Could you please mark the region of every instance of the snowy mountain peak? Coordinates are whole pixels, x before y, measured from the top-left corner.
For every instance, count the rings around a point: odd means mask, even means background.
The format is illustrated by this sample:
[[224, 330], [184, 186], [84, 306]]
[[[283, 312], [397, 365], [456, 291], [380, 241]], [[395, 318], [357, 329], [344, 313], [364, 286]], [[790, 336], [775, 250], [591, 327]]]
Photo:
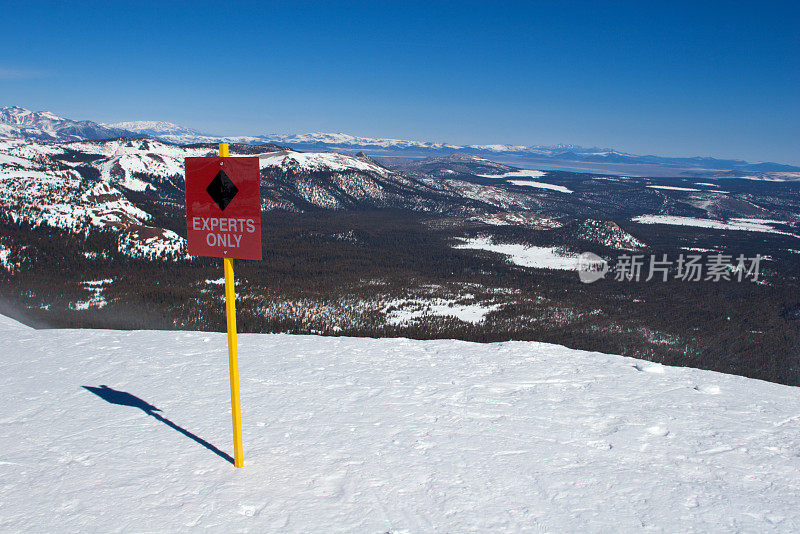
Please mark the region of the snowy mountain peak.
[[31, 141], [56, 142], [83, 140], [94, 140], [128, 136], [136, 137], [136, 134], [126, 130], [115, 128], [111, 128], [89, 121], [76, 121], [60, 117], [49, 111], [32, 111], [16, 106], [0, 108], [0, 139], [19, 139]]
[[308, 153], [289, 150], [281, 151], [273, 152], [261, 157], [260, 163], [262, 168], [267, 167], [278, 167], [284, 170], [312, 172], [318, 171], [335, 172], [371, 172], [383, 176], [389, 176], [391, 172], [361, 152], [354, 156], [336, 153]]
[[32, 126], [47, 121], [63, 121], [64, 119], [49, 111], [43, 111], [35, 112], [16, 106], [4, 107], [0, 109], [0, 122], [12, 125], [23, 125]]
[[178, 125], [174, 123], [162, 121], [126, 121], [103, 125], [112, 128], [123, 129], [129, 131], [156, 137], [164, 135], [185, 135], [208, 136], [199, 131]]
[[52, 120], [65, 120], [61, 117], [60, 117], [49, 111], [41, 111], [43, 112], [39, 112], [39, 116], [43, 118], [46, 118]]

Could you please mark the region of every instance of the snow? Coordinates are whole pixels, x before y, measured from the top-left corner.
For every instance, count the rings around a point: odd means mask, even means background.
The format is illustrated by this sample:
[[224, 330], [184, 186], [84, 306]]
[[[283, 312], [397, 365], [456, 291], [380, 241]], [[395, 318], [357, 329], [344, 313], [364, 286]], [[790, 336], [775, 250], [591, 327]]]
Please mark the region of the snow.
[[150, 140], [119, 140], [102, 143], [102, 148], [98, 147], [94, 151], [101, 152], [108, 157], [96, 164], [103, 180], [116, 183], [125, 188], [133, 191], [142, 192], [152, 185], [134, 176], [135, 173], [165, 177], [174, 177], [182, 181], [184, 170], [184, 158], [188, 156], [207, 156], [209, 151], [205, 149], [185, 149]]
[[0, 240], [0, 264], [3, 268], [9, 272], [13, 272], [17, 266], [9, 260], [10, 255], [12, 254], [13, 250], [2, 242]]
[[75, 171], [46, 171], [22, 169], [0, 166], [0, 204], [12, 207], [12, 213], [36, 226], [44, 224], [54, 227], [77, 231], [84, 229], [88, 226], [104, 227], [132, 223], [142, 223], [150, 218], [149, 214], [137, 208], [123, 197], [119, 191], [105, 184], [97, 185], [86, 192], [81, 193], [82, 179]]
[[494, 152], [506, 152], [511, 151], [513, 152], [526, 150], [528, 147], [521, 145], [490, 144], [487, 145], [467, 145], [466, 149], [469, 148], [479, 150], [484, 150]]
[[530, 209], [529, 203], [530, 199], [528, 195], [519, 194], [502, 187], [488, 186], [455, 180], [445, 180], [446, 185], [452, 187], [457, 191], [459, 196], [483, 202], [507, 210], [511, 209], [524, 210]]
[[231, 452], [226, 336], [218, 333], [150, 331], [33, 330], [0, 317], [4, 346], [2, 365], [3, 412], [0, 416], [0, 530], [10, 532], [241, 532], [453, 532], [482, 531], [609, 532], [649, 530], [677, 532], [793, 532], [800, 528], [800, 389], [750, 379], [532, 342], [479, 344], [447, 340], [369, 339], [247, 334], [239, 336], [245, 467], [237, 470], [221, 456]]
[[519, 169], [521, 170], [512, 171], [500, 174], [481, 174], [475, 175], [480, 177], [505, 180], [514, 185], [532, 187], [557, 191], [565, 193], [573, 193], [573, 191], [563, 186], [556, 185], [533, 180], [516, 180], [513, 178], [540, 178], [546, 176], [547, 172], [537, 170]]
[[509, 180], [507, 181], [513, 185], [520, 186], [524, 186], [545, 189], [552, 190], [564, 193], [573, 193], [573, 191], [563, 186], [541, 182], [535, 181]]
[[186, 148], [172, 145], [151, 139], [112, 139], [101, 141], [81, 141], [62, 144], [66, 147], [83, 152], [101, 154], [107, 157], [117, 157], [135, 155], [145, 156], [154, 154], [166, 158], [178, 159], [182, 165], [183, 158], [193, 156], [208, 156], [216, 151], [204, 148]]
[[762, 224], [766, 225], [775, 224], [787, 224], [787, 222], [785, 221], [775, 219], [753, 218], [732, 218], [731, 220], [737, 223], [748, 224], [746, 223]]
[[[9, 144], [4, 146], [0, 146], [0, 150], [8, 151], [8, 153], [26, 160], [31, 160], [43, 156], [61, 155], [65, 152], [63, 148], [60, 144], [51, 144], [28, 142], [19, 140], [13, 144]], [[27, 162], [24, 166], [28, 168], [34, 165], [34, 162]]]
[[137, 132], [160, 133], [168, 133], [173, 134], [177, 132], [182, 133], [190, 132], [204, 135], [193, 131], [173, 123], [162, 121], [127, 121], [109, 124], [104, 124], [105, 126]]
[[31, 164], [29, 160], [8, 154], [0, 153], [0, 166], [14, 166], [26, 168], [30, 168]]
[[459, 249], [476, 249], [499, 253], [508, 256], [508, 261], [516, 265], [527, 267], [561, 270], [578, 270], [578, 256], [565, 254], [554, 247], [541, 247], [513, 244], [493, 243], [492, 239], [487, 237], [469, 239], [460, 239], [461, 243], [453, 247]]
[[386, 316], [386, 323], [395, 326], [412, 324], [417, 322], [426, 316], [431, 315], [447, 317], [453, 317], [463, 322], [474, 324], [483, 322], [487, 314], [500, 308], [500, 305], [484, 305], [479, 303], [467, 304], [454, 300], [437, 298], [428, 300], [418, 299], [396, 299], [388, 302], [384, 309]]
[[102, 279], [100, 280], [92, 280], [83, 282], [83, 286], [90, 296], [89, 299], [73, 303], [70, 307], [75, 310], [87, 310], [93, 308], [102, 308], [107, 305], [107, 301], [103, 295], [103, 291], [104, 287], [114, 282], [113, 279]]
[[384, 176], [392, 173], [388, 170], [378, 165], [357, 157], [336, 153], [312, 153], [289, 151], [279, 151], [260, 156], [260, 167], [280, 167], [284, 169], [297, 168], [308, 171], [332, 171], [339, 172], [358, 171], [373, 172]]
[[544, 177], [547, 173], [543, 171], [535, 170], [519, 169], [521, 170], [512, 171], [501, 174], [487, 174], [475, 175], [478, 176], [488, 178], [506, 179], [517, 178], [539, 178]]
[[580, 226], [580, 231], [579, 236], [584, 239], [602, 244], [607, 247], [614, 248], [619, 250], [634, 251], [639, 250], [647, 246], [646, 243], [625, 231], [612, 221], [606, 221], [587, 219]]
[[143, 227], [134, 227], [130, 230], [120, 234], [117, 241], [119, 251], [133, 258], [166, 260], [185, 259], [189, 257], [186, 252], [187, 248], [186, 239], [174, 232], [163, 228], [142, 226]]
[[531, 228], [544, 229], [549, 229], [560, 228], [564, 224], [555, 219], [529, 212], [504, 212], [485, 215], [478, 215], [469, 219], [473, 221], [478, 221], [491, 226], [526, 226]]
[[84, 285], [93, 287], [97, 287], [113, 283], [113, 279], [109, 278], [106, 279], [94, 280], [84, 282]]
[[735, 178], [759, 181], [782, 182], [800, 179], [800, 172], [770, 172], [759, 175], [737, 176]]
[[[183, 156], [206, 154], [207, 150], [185, 149], [150, 140], [112, 140], [100, 142], [80, 142], [61, 145], [29, 143], [23, 145], [3, 144], [10, 154], [0, 154], [0, 203], [8, 209], [14, 220], [24, 220], [36, 226], [45, 225], [75, 232], [85, 232], [92, 228], [110, 229], [119, 232], [118, 246], [121, 252], [139, 258], [174, 258], [180, 256], [185, 247], [185, 240], [172, 231], [146, 226], [152, 219], [151, 215], [132, 204], [114, 184], [118, 184], [124, 188], [142, 191], [151, 185], [132, 177], [133, 172], [152, 173], [166, 177], [177, 176], [182, 181]], [[104, 154], [109, 157], [97, 164], [103, 179], [98, 181], [85, 180], [76, 171], [55, 169], [40, 161], [42, 156], [63, 153], [63, 146], [84, 151], [89, 154]], [[74, 305], [85, 308], [94, 306], [92, 300]]]
[[647, 185], [648, 188], [664, 190], [681, 191], [695, 192], [699, 192], [699, 189], [683, 187], [672, 186]]
[[48, 111], [33, 112], [19, 107], [0, 107], [0, 122], [3, 126], [0, 130], [0, 135], [7, 137], [19, 139], [27, 139], [72, 140], [79, 139], [87, 132], [90, 136], [101, 135], [112, 136], [115, 132], [103, 129], [97, 124], [87, 121], [78, 122], [60, 117]]
[[339, 132], [338, 133], [311, 132], [313, 133], [285, 135], [273, 134], [265, 136], [265, 139], [269, 139], [281, 144], [314, 144], [318, 143], [331, 145], [346, 146], [377, 146], [385, 148], [390, 147], [415, 148], [463, 148], [459, 146], [442, 143], [436, 143], [386, 138], [374, 138], [355, 136]]
[[775, 229], [769, 223], [777, 223], [786, 224], [785, 222], [762, 219], [732, 218], [729, 223], [716, 220], [677, 216], [663, 215], [643, 215], [630, 219], [634, 222], [645, 224], [662, 224], [699, 227], [712, 229], [746, 231], [773, 233], [798, 237], [793, 234]]

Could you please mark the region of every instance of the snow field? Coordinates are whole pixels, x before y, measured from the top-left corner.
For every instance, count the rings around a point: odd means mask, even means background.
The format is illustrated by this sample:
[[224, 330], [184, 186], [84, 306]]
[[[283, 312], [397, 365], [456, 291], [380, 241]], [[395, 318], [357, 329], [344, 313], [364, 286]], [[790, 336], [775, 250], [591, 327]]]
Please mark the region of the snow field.
[[718, 220], [666, 215], [643, 215], [632, 218], [631, 221], [643, 224], [662, 224], [686, 226], [692, 226], [702, 228], [759, 232], [772, 233], [798, 237], [793, 234], [775, 229], [771, 224], [786, 224], [785, 222], [765, 219], [731, 218], [729, 222], [723, 222]]
[[654, 189], [668, 190], [677, 191], [694, 192], [698, 192], [701, 190], [694, 188], [692, 188], [673, 186], [648, 185], [646, 187]]
[[383, 310], [386, 315], [387, 324], [398, 326], [412, 324], [421, 320], [426, 316], [431, 315], [455, 318], [463, 322], [478, 324], [482, 322], [487, 314], [500, 308], [500, 305], [486, 305], [479, 303], [465, 304], [455, 300], [437, 298], [433, 299], [396, 299], [388, 302]]
[[[36, 331], [0, 317], [3, 410], [0, 419], [0, 531], [75, 532], [283, 531], [288, 532], [638, 531], [647, 529], [677, 532], [798, 531], [800, 523], [800, 393], [796, 388], [694, 369], [666, 367], [639, 360], [531, 342], [478, 344], [448, 340], [367, 339], [277, 335], [239, 336], [245, 467], [238, 470], [199, 440], [228, 453], [232, 452], [225, 334], [194, 332], [52, 330]], [[81, 386], [99, 388], [102, 384], [158, 407], [161, 420], [136, 407], [110, 403]]]
[[514, 185], [519, 186], [531, 187], [535, 188], [551, 190], [560, 192], [565, 193], [573, 193], [573, 191], [563, 186], [541, 182], [536, 181], [516, 180], [508, 180], [508, 182]]
[[521, 170], [511, 171], [500, 174], [482, 174], [476, 175], [481, 177], [503, 179], [509, 180], [513, 178], [540, 178], [546, 176], [547, 173], [544, 171], [524, 169], [519, 169]]
[[346, 172], [354, 169], [367, 172], [374, 172], [383, 176], [391, 174], [388, 170], [380, 166], [355, 157], [336, 153], [311, 153], [291, 151], [281, 151], [277, 153], [270, 153], [260, 156], [260, 167], [280, 167], [286, 169], [294, 165], [301, 169], [308, 171], [323, 171]]
[[478, 238], [458, 238], [461, 242], [453, 247], [457, 249], [463, 249], [484, 250], [499, 253], [507, 256], [508, 261], [516, 265], [527, 267], [561, 270], [579, 270], [579, 260], [577, 255], [567, 255], [561, 252], [555, 247], [546, 247], [528, 246], [520, 244], [494, 243], [490, 237], [480, 237]]

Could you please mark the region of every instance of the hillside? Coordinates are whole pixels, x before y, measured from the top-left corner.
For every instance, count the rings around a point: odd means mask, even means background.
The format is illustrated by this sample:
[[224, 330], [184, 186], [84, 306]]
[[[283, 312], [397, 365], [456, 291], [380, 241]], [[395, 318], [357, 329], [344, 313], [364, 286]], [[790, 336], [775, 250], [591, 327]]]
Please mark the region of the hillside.
[[226, 342], [224, 334], [197, 332], [35, 330], [0, 317], [5, 348], [2, 358], [3, 413], [0, 419], [0, 531], [270, 531], [305, 532], [600, 531], [797, 531], [800, 526], [800, 389], [694, 369], [666, 367], [639, 360], [531, 342], [477, 344], [447, 340], [370, 339], [280, 335], [242, 335], [240, 341], [245, 467], [236, 471], [225, 457], [231, 448]]
[[59, 141], [94, 140], [125, 136], [138, 136], [138, 134], [120, 128], [110, 127], [85, 120], [77, 121], [58, 116], [48, 111], [32, 111], [16, 106], [0, 107], [0, 139], [22, 140], [50, 142]]

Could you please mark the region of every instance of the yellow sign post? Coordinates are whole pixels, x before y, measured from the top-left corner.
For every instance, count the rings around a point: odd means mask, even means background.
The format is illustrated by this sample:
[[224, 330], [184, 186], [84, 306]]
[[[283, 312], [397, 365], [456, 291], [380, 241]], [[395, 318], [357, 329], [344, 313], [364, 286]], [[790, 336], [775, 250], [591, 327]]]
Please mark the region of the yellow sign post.
[[228, 143], [219, 143], [219, 157], [188, 157], [184, 159], [186, 195], [187, 251], [190, 256], [223, 257], [232, 414], [234, 445], [234, 466], [240, 469], [243, 465], [242, 428], [238, 367], [238, 356], [233, 259], [262, 260], [261, 203], [261, 186], [259, 157], [230, 157]]
[[[230, 376], [231, 398], [234, 446], [234, 464], [235, 468], [241, 468], [243, 464], [242, 429], [238, 366], [238, 354], [235, 305], [235, 289], [233, 265], [232, 259], [223, 257], [224, 270], [227, 328]], [[229, 148], [228, 143], [219, 143], [220, 157], [229, 157]]]

